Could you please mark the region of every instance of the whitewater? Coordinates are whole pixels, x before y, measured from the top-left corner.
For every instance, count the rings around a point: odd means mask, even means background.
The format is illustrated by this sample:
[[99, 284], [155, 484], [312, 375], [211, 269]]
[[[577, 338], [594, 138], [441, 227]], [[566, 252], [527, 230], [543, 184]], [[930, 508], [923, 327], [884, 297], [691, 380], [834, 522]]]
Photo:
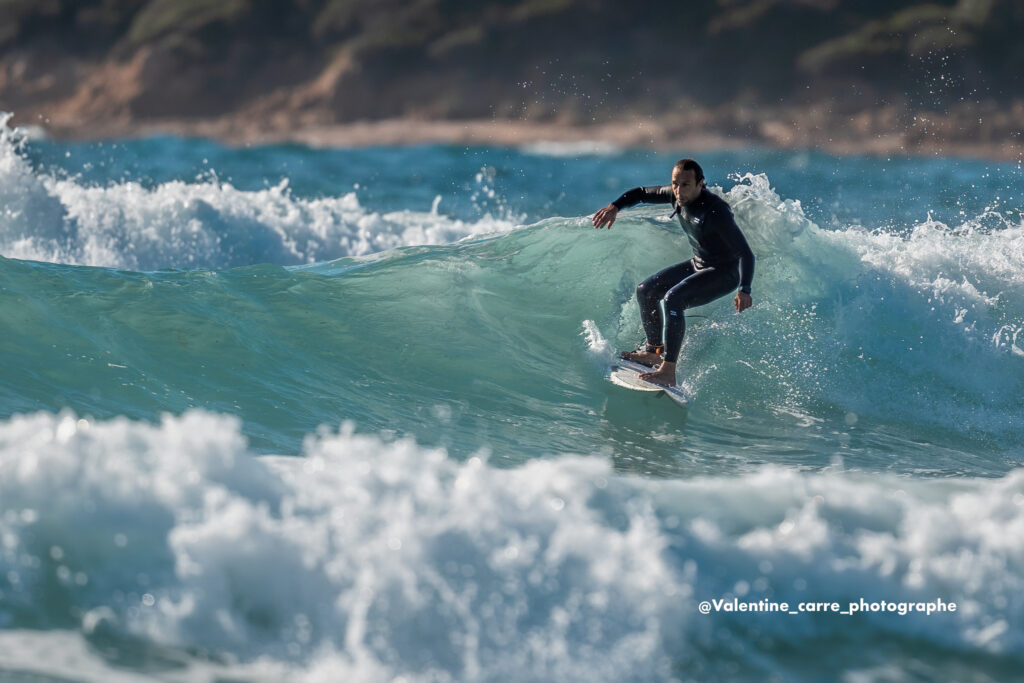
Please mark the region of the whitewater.
[[[656, 270], [689, 257], [686, 237], [664, 206], [624, 211], [611, 231], [594, 231], [588, 217], [628, 187], [663, 182], [682, 150], [628, 150], [601, 144], [534, 144], [522, 149], [438, 146], [330, 150], [291, 145], [235, 148], [177, 137], [70, 144], [3, 127], [0, 150], [0, 678], [8, 680], [598, 681], [779, 680], [1007, 680], [1024, 665], [1024, 229], [1020, 166], [966, 159], [845, 157], [754, 149], [700, 154], [712, 191], [726, 198], [757, 257], [753, 309], [737, 315], [726, 299], [692, 311], [678, 377], [695, 398], [689, 406], [612, 386], [603, 376], [611, 356], [642, 338], [634, 286]], [[953, 601], [958, 609], [944, 613], [701, 613], [703, 601]]]

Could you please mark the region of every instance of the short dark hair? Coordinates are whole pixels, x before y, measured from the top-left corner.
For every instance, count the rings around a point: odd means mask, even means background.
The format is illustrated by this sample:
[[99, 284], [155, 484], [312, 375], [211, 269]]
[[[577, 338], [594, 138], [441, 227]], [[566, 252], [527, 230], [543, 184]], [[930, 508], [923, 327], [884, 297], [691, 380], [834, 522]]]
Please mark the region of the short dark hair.
[[677, 170], [689, 170], [694, 172], [696, 180], [698, 183], [704, 180], [704, 174], [702, 168], [696, 161], [690, 158], [686, 158], [678, 161], [673, 168], [673, 172]]

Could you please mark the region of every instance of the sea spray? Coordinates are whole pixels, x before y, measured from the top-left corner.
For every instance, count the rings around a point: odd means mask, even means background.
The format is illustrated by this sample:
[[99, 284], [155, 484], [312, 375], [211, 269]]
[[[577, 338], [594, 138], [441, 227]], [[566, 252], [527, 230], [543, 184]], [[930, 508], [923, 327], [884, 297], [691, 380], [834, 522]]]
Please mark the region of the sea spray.
[[152, 187], [130, 180], [101, 185], [87, 184], [77, 177], [62, 178], [35, 170], [23, 154], [17, 135], [0, 122], [0, 251], [5, 257], [133, 270], [177, 268], [220, 269], [259, 264], [295, 265], [369, 254], [408, 245], [449, 243], [470, 236], [508, 230], [511, 222], [485, 214], [474, 220], [454, 219], [438, 213], [436, 200], [431, 210], [371, 211], [362, 206], [355, 192], [315, 198], [297, 197], [290, 191], [288, 178], [263, 190], [241, 190], [215, 176], [193, 181], [170, 180]]
[[[642, 340], [634, 287], [657, 269], [690, 257], [684, 234], [663, 205], [623, 211], [612, 231], [592, 229], [589, 214], [628, 187], [665, 181], [677, 152], [425, 147], [319, 150], [290, 145], [235, 149], [207, 141], [168, 138], [75, 144], [7, 136], [0, 145], [0, 658], [0, 678], [46, 677], [79, 680], [508, 680], [660, 680], [1013, 679], [1021, 666], [1022, 361], [1020, 168], [977, 161], [879, 159], [749, 150], [701, 154], [713, 190], [726, 197], [758, 257], [753, 309], [738, 315], [725, 299], [691, 312], [678, 376], [696, 395], [690, 407], [613, 386], [604, 378], [606, 358]], [[713, 604], [847, 605], [847, 612], [714, 611]], [[929, 605], [956, 602], [956, 611], [871, 609], [871, 605]]]
[[[306, 439], [301, 458], [260, 458], [248, 451], [236, 419], [195, 412], [154, 425], [121, 420], [94, 422], [70, 414], [24, 416], [0, 423], [0, 592], [0, 617], [8, 627], [62, 628], [123, 647], [137, 638], [158, 650], [205, 653], [203, 657], [312, 673], [328, 663], [347, 675], [496, 680], [515, 670], [526, 679], [595, 680], [664, 680], [677, 665], [717, 678], [737, 663], [748, 675], [782, 675], [787, 668], [763, 660], [767, 642], [800, 649], [816, 641], [831, 657], [874, 633], [913, 638], [913, 649], [926, 658], [951, 650], [966, 656], [1000, 655], [1010, 665], [1024, 645], [1021, 527], [1024, 522], [1024, 478], [1018, 470], [1000, 479], [919, 480], [836, 471], [813, 474], [771, 467], [739, 477], [705, 477], [687, 481], [646, 480], [614, 473], [604, 457], [562, 457], [499, 469], [478, 456], [459, 462], [412, 442], [325, 428]], [[940, 613], [795, 614], [697, 611], [698, 602], [732, 600], [801, 602], [953, 601], [959, 609]], [[863, 652], [862, 666], [883, 655]]]

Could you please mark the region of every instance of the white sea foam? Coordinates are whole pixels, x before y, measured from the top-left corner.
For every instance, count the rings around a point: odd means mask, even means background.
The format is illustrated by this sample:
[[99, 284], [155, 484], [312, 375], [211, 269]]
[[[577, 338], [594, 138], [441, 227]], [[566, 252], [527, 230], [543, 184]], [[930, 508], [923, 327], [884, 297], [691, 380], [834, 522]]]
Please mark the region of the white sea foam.
[[[848, 412], [900, 420], [1016, 440], [1020, 435], [1019, 404], [1023, 368], [1019, 365], [1024, 315], [1024, 225], [991, 213], [954, 228], [928, 220], [900, 234], [857, 227], [825, 231], [807, 219], [798, 201], [781, 199], [764, 175], [746, 175], [724, 194], [758, 258], [753, 310], [738, 317], [721, 319], [728, 329], [707, 335], [700, 327], [688, 336], [688, 364], [704, 368], [716, 363], [725, 371], [711, 378], [722, 393], [753, 398], [759, 394], [782, 409], [801, 411], [824, 400]], [[714, 348], [723, 333], [741, 346]], [[738, 352], [747, 364], [741, 368], [735, 363]]]
[[515, 227], [511, 221], [486, 215], [478, 221], [464, 221], [443, 216], [435, 210], [375, 212], [362, 207], [355, 193], [316, 199], [297, 198], [290, 192], [287, 181], [261, 191], [242, 191], [223, 181], [167, 182], [150, 189], [134, 182], [121, 182], [103, 187], [87, 186], [74, 179], [62, 180], [35, 171], [19, 151], [17, 136], [0, 121], [0, 255], [13, 258], [138, 270], [166, 268], [225, 268], [262, 263], [295, 265], [369, 254], [403, 246], [450, 243], [468, 236], [503, 231]]
[[[82, 637], [131, 644], [136, 637], [158, 652], [206, 652], [236, 673], [314, 680], [506, 680], [510, 671], [522, 680], [667, 680], [680, 661], [707, 672], [736, 661], [757, 670], [759, 641], [766, 638], [798, 648], [805, 644], [910, 634], [925, 647], [1017, 658], [1024, 646], [1024, 470], [997, 479], [919, 480], [834, 472], [805, 473], [769, 468], [741, 477], [655, 482], [618, 475], [599, 457], [566, 457], [500, 470], [478, 457], [456, 463], [442, 451], [341, 430], [308, 437], [302, 458], [256, 457], [249, 452], [236, 419], [195, 412], [154, 425], [120, 420], [94, 424], [70, 414], [16, 417], [0, 424], [0, 627], [32, 640], [25, 628], [67, 628], [70, 619]], [[874, 614], [858, 619], [834, 615], [698, 614], [698, 601], [732, 597], [790, 601], [956, 601], [956, 613], [921, 615]], [[29, 670], [47, 672], [47, 661]]]
[[609, 343], [602, 334], [594, 321], [588, 320], [582, 321], [582, 329], [581, 333], [587, 346], [587, 352], [595, 361], [604, 364], [611, 363], [613, 351]]
[[1024, 311], [1018, 303], [1024, 299], [1024, 223], [991, 211], [954, 227], [929, 219], [913, 227], [907, 234], [894, 234], [889, 231], [872, 231], [856, 226], [843, 230], [822, 230], [806, 218], [799, 200], [781, 200], [764, 174], [739, 177], [739, 183], [724, 193], [757, 253], [777, 261], [784, 259], [788, 274], [773, 279], [788, 281], [808, 292], [845, 293], [840, 285], [864, 286], [865, 281], [885, 277], [884, 287], [900, 285], [922, 296], [925, 302], [939, 308], [951, 321], [969, 326], [989, 318], [988, 312], [1009, 312], [1009, 320], [998, 323], [1017, 330], [1024, 325]]

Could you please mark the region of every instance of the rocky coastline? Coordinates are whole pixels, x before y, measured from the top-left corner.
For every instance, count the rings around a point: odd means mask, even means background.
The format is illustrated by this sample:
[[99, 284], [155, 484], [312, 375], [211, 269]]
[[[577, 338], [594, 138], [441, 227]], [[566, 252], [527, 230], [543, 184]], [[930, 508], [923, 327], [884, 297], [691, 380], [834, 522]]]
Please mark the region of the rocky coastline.
[[[0, 110], [14, 113], [9, 122], [55, 138], [83, 140], [165, 135], [205, 137], [236, 145], [290, 142], [320, 146], [406, 145], [432, 143], [515, 146], [543, 142], [684, 150], [755, 147], [823, 150], [838, 154], [965, 156], [1018, 161], [1024, 159], [1024, 45], [1016, 38], [1024, 27], [1024, 7], [1011, 0], [948, 0], [943, 4], [912, 1], [837, 3], [831, 0], [650, 3], [660, 21], [621, 24], [619, 4], [610, 0], [428, 0], [413, 4], [392, 0], [304, 0], [289, 4], [262, 0], [51, 0], [35, 3], [0, 0], [8, 20], [0, 30]], [[680, 27], [686, 30], [685, 59], [680, 59]]]

